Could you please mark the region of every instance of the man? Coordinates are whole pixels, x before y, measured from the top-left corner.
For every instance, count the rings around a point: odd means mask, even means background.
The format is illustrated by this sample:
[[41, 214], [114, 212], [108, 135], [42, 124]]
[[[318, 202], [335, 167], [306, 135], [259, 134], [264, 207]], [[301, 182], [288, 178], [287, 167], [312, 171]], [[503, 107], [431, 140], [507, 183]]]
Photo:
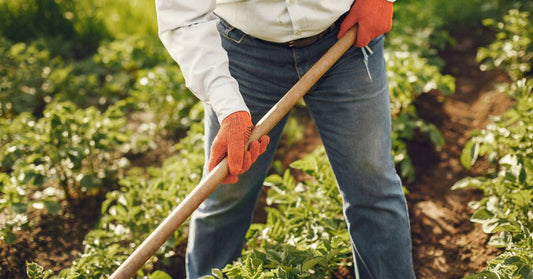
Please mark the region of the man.
[[253, 210], [287, 117], [282, 120], [269, 134], [250, 144], [249, 151], [244, 148], [253, 126], [327, 50], [350, 28], [357, 24], [359, 28], [356, 43], [303, 98], [318, 128], [344, 200], [344, 212], [350, 233], [356, 269], [361, 278], [415, 278], [412, 266], [409, 222], [405, 198], [391, 158], [390, 134], [391, 126], [388, 89], [383, 51], [383, 34], [390, 30], [392, 23], [392, 0], [255, 0], [194, 0], [156, 0], [160, 38], [171, 55], [181, 67], [188, 88], [205, 103], [206, 149], [206, 172], [212, 169], [223, 157], [228, 156], [230, 173], [223, 183], [192, 215], [186, 261], [188, 278], [199, 278], [210, 273], [212, 268], [222, 268], [240, 255], [245, 235], [251, 221]]

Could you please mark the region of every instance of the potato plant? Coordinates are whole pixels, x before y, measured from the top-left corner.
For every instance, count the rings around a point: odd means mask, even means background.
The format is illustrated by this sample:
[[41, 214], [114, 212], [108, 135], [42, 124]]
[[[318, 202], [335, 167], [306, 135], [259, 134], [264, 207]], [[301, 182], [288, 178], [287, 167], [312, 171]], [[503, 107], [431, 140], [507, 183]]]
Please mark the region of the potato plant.
[[448, 75], [442, 75], [437, 66], [428, 64], [428, 59], [419, 57], [416, 53], [411, 52], [388, 50], [385, 55], [387, 60], [389, 85], [390, 90], [392, 123], [392, 138], [393, 156], [395, 164], [399, 167], [401, 177], [407, 182], [413, 182], [415, 178], [414, 168], [407, 153], [407, 149], [406, 142], [413, 139], [416, 133], [421, 133], [427, 135], [431, 142], [438, 148], [444, 144], [444, 140], [439, 130], [434, 124], [428, 123], [422, 119], [417, 114], [416, 109], [413, 103], [417, 96], [432, 90], [438, 90], [445, 94], [452, 94], [455, 90], [455, 79]]
[[515, 107], [503, 115], [495, 118], [485, 129], [474, 132], [472, 138], [465, 146], [461, 160], [464, 166], [468, 168], [480, 158], [484, 158], [494, 166], [487, 177], [466, 178], [456, 183], [453, 188], [475, 187], [483, 191], [485, 197], [469, 205], [475, 210], [471, 218], [472, 221], [483, 225], [484, 232], [492, 235], [489, 244], [505, 250], [502, 254], [490, 262], [487, 271], [466, 277], [470, 279], [479, 278], [533, 278], [533, 161], [533, 113], [533, 98], [531, 94], [533, 87], [533, 80], [525, 80], [517, 81], [516, 88], [519, 92], [513, 92], [517, 99]]
[[499, 22], [490, 18], [483, 21], [483, 24], [497, 31], [496, 40], [488, 46], [480, 48], [476, 56], [477, 61], [481, 63], [480, 67], [483, 71], [497, 68], [506, 71], [512, 80], [517, 80], [523, 78], [525, 74], [530, 73], [532, 69], [533, 53], [533, 47], [532, 43], [533, 37], [533, 27], [530, 20], [531, 16], [530, 12], [512, 9], [503, 17], [503, 21]]
[[[104, 187], [113, 187], [122, 175], [122, 169], [129, 164], [127, 159], [119, 157], [119, 148], [129, 140], [129, 134], [125, 129], [125, 119], [120, 109], [113, 107], [102, 114], [93, 107], [83, 110], [70, 103], [53, 103], [44, 110], [44, 116], [38, 120], [26, 112], [11, 120], [0, 118], [0, 174], [2, 178], [0, 182], [0, 211], [8, 217], [2, 227], [2, 237], [8, 244], [14, 240], [12, 231], [26, 227], [30, 224], [25, 215], [29, 206], [37, 209], [46, 208], [49, 213], [57, 214], [59, 210], [58, 201], [65, 199], [72, 201], [83, 196], [96, 194]], [[12, 220], [23, 220], [27, 221], [12, 223]]]
[[533, 89], [533, 82], [522, 80], [518, 86], [524, 94], [522, 98], [518, 98], [515, 108], [494, 120], [486, 129], [476, 132], [470, 142], [466, 145], [462, 158], [463, 164], [467, 167], [483, 156], [495, 166], [489, 177], [466, 178], [456, 183], [453, 188], [475, 187], [482, 190], [485, 196], [481, 201], [472, 202], [471, 206], [475, 211], [471, 218], [473, 222], [482, 223], [485, 233], [493, 234], [488, 244], [504, 249], [504, 253], [490, 262], [487, 271], [466, 278], [533, 278], [533, 203], [533, 164], [531, 160], [533, 156], [533, 120], [531, 112], [533, 108], [533, 99], [530, 94]]
[[283, 175], [272, 175], [267, 178], [266, 186], [270, 187], [267, 198], [267, 220], [265, 224], [253, 223], [247, 234], [247, 241], [241, 258], [221, 270], [213, 270], [213, 278], [263, 278], [327, 278], [342, 265], [351, 265], [351, 246], [348, 233], [342, 211], [342, 200], [322, 145], [305, 158], [290, 164], [295, 168], [303, 171], [311, 177], [304, 182], [297, 182], [287, 169]]
[[194, 123], [201, 122], [203, 116], [202, 109], [199, 109], [200, 104], [196, 97], [185, 87], [185, 83], [181, 72], [174, 65], [162, 64], [152, 68], [148, 68], [137, 71], [138, 78], [132, 88], [130, 96], [124, 100], [134, 112], [131, 116], [133, 120], [143, 122], [142, 118], [150, 120], [144, 122], [154, 125], [157, 133], [163, 135], [170, 134], [187, 130]]
[[[158, 96], [158, 104], [181, 105], [180, 109], [191, 108], [193, 97], [190, 93], [190, 98], [185, 98], [183, 82], [178, 70], [160, 43], [154, 38], [150, 38], [129, 36], [112, 42], [103, 42], [92, 55], [80, 60], [65, 59], [58, 55], [51, 54], [45, 39], [24, 43], [14, 43], [0, 36], [0, 117], [13, 118], [22, 112], [29, 112], [38, 117], [42, 116], [44, 107], [53, 101], [72, 102], [81, 107], [95, 106], [103, 110], [127, 98], [133, 108], [143, 100], [144, 104], [149, 97]], [[176, 85], [163, 90], [153, 84], [158, 81]], [[174, 111], [162, 110], [153, 109], [161, 114], [173, 115]]]
[[49, 102], [52, 90], [49, 78], [53, 68], [62, 64], [62, 59], [57, 57], [52, 57], [49, 51], [37, 42], [29, 44], [23, 43], [13, 43], [0, 36], [0, 118], [13, 118], [19, 114], [24, 112], [28, 112], [36, 115], [40, 115], [47, 101]]
[[[146, 171], [139, 168], [132, 168], [120, 182], [121, 188], [108, 193], [101, 209], [103, 214], [98, 226], [87, 235], [84, 240], [85, 248], [83, 254], [72, 263], [72, 267], [62, 271], [57, 275], [53, 275], [52, 278], [95, 278], [108, 277], [133, 251], [191, 191], [200, 181], [203, 162], [202, 125], [198, 123], [191, 127], [188, 136], [181, 140], [176, 146], [177, 154], [169, 157], [161, 168], [149, 167]], [[186, 223], [176, 231], [157, 253], [154, 257], [150, 259], [143, 269], [138, 272], [138, 276], [150, 276], [150, 278], [165, 278], [163, 271], [154, 271], [153, 262], [162, 262], [162, 265], [172, 265], [169, 258], [175, 255], [177, 246], [185, 239], [188, 227]]]
[[[468, 170], [478, 160], [483, 159], [491, 165], [486, 177], [468, 177], [457, 182], [452, 188], [456, 189], [472, 187], [483, 190], [484, 196], [481, 200], [472, 202], [470, 206], [475, 210], [471, 218], [472, 222], [481, 223], [485, 233], [492, 234], [489, 244], [502, 249], [502, 253], [488, 263], [486, 271], [464, 277], [470, 279], [495, 278], [533, 278], [533, 161], [533, 94], [533, 81], [523, 71], [530, 71], [530, 61], [523, 60], [525, 51], [524, 41], [531, 40], [533, 33], [529, 33], [526, 38], [518, 38], [508, 33], [499, 36], [497, 40], [486, 48], [480, 50], [480, 57], [489, 58], [493, 61], [500, 61], [499, 65], [515, 80], [510, 86], [504, 87], [509, 95], [516, 99], [512, 109], [500, 116], [493, 117], [492, 121], [485, 129], [473, 131], [471, 140], [465, 145], [461, 158], [462, 163]], [[504, 18], [505, 24], [497, 24], [501, 29], [505, 26], [506, 32], [517, 32], [523, 36], [528, 27], [522, 25], [526, 20], [527, 13], [518, 13], [515, 9]], [[510, 49], [518, 51], [509, 53]]]
[[[146, 70], [159, 65], [170, 64], [170, 59], [160, 44], [153, 38], [128, 36], [119, 40], [105, 41], [100, 44], [95, 53], [84, 59], [77, 61], [70, 61], [52, 69], [52, 73], [50, 77], [50, 82], [54, 91], [55, 99], [74, 102], [80, 106], [96, 106], [103, 109], [131, 96], [136, 83], [144, 76]], [[158, 95], [159, 91], [143, 92], [148, 95], [154, 94]]]

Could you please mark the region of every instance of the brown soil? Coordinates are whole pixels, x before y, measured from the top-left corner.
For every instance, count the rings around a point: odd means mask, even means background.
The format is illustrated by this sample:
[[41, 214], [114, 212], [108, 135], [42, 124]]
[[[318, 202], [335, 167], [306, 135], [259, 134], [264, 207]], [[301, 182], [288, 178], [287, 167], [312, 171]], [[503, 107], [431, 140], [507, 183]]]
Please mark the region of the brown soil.
[[[459, 161], [462, 148], [468, 139], [470, 130], [483, 127], [487, 124], [489, 115], [497, 115], [507, 110], [512, 104], [510, 98], [493, 90], [493, 81], [504, 81], [503, 75], [495, 72], [480, 72], [474, 59], [479, 40], [466, 35], [458, 35], [459, 45], [444, 51], [441, 55], [447, 63], [445, 71], [456, 77], [457, 89], [455, 95], [445, 96], [435, 91], [420, 96], [415, 103], [420, 116], [427, 121], [438, 126], [447, 142], [440, 150], [435, 150], [426, 138], [419, 136], [409, 144], [409, 152], [415, 167], [417, 175], [415, 183], [407, 186], [410, 192], [407, 196], [410, 210], [413, 242], [413, 252], [415, 267], [418, 278], [461, 278], [467, 274], [483, 270], [487, 261], [499, 252], [487, 245], [488, 236], [484, 234], [479, 226], [470, 222], [471, 209], [467, 206], [468, 202], [480, 198], [481, 194], [474, 190], [451, 191], [451, 186], [457, 181], [465, 176], [481, 174], [484, 168], [481, 164], [476, 164], [471, 172], [464, 170]], [[95, 197], [70, 207], [65, 206], [60, 215], [52, 216], [36, 212], [32, 216], [35, 226], [29, 230], [17, 233], [17, 242], [10, 246], [0, 243], [0, 278], [25, 278], [25, 261], [35, 261], [47, 268], [58, 271], [67, 267], [83, 250], [83, 237], [98, 221], [102, 197]], [[321, 142], [307, 114], [298, 111], [297, 115], [307, 123], [303, 143], [289, 148], [281, 146], [282, 162], [283, 167], [311, 152]], [[152, 154], [153, 158], [130, 158], [142, 165], [153, 160], [155, 165], [160, 164], [161, 156]], [[338, 271], [334, 278], [353, 278], [353, 272], [343, 269]], [[183, 265], [183, 247], [180, 247], [176, 257], [177, 265]], [[168, 270], [178, 278], [183, 278], [183, 268], [175, 266], [176, 270]], [[255, 221], [264, 221], [266, 216], [262, 209], [258, 208]]]
[[73, 260], [77, 259], [83, 251], [83, 241], [84, 237], [94, 226], [100, 218], [100, 206], [104, 196], [95, 196], [80, 200], [76, 200], [71, 206], [64, 202], [61, 210], [58, 215], [45, 214], [42, 210], [30, 210], [29, 217], [32, 221], [33, 225], [29, 230], [16, 232], [16, 242], [10, 246], [0, 241], [0, 278], [26, 278], [26, 261], [34, 261], [46, 268], [57, 272], [69, 266]]
[[413, 254], [417, 278], [461, 278], [468, 274], [483, 270], [488, 260], [494, 258], [498, 251], [487, 245], [489, 236], [483, 232], [480, 225], [469, 222], [472, 211], [467, 205], [471, 200], [479, 200], [482, 194], [472, 189], [451, 191], [451, 186], [457, 181], [467, 176], [483, 175], [486, 169], [481, 162], [476, 164], [471, 171], [467, 171], [460, 165], [460, 156], [464, 145], [469, 138], [470, 130], [484, 128], [489, 121], [489, 116], [503, 113], [512, 106], [512, 101], [507, 95], [494, 91], [494, 81], [505, 82], [505, 76], [497, 72], [481, 72], [476, 64], [475, 55], [479, 38], [473, 38], [467, 34], [457, 34], [459, 43], [455, 48], [444, 51], [441, 55], [447, 63], [445, 71], [456, 78], [456, 93], [450, 96], [444, 96], [436, 92], [423, 95], [415, 102], [419, 115], [427, 121], [436, 125], [442, 132], [446, 142], [441, 150], [436, 151], [423, 139], [418, 139], [407, 145], [417, 173], [416, 182], [408, 187], [411, 193], [407, 195], [411, 217], [413, 244]]

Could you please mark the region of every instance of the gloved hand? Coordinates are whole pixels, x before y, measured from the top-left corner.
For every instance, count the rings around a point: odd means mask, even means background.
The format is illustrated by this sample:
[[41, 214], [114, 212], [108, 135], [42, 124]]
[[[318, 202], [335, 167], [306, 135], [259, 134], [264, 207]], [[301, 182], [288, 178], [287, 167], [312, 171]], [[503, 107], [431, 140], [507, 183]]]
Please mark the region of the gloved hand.
[[358, 24], [358, 29], [356, 41], [354, 45], [357, 47], [366, 47], [371, 40], [389, 31], [392, 27], [393, 3], [386, 0], [356, 0], [346, 17], [341, 24], [340, 30], [337, 37], [340, 39], [350, 28]]
[[263, 135], [259, 140], [253, 141], [249, 144], [249, 149], [245, 151], [245, 146], [250, 137], [253, 126], [249, 112], [243, 111], [239, 111], [231, 114], [222, 121], [219, 131], [213, 142], [211, 149], [211, 155], [208, 167], [210, 172], [224, 157], [228, 157], [229, 174], [223, 181], [223, 183], [234, 183], [238, 181], [237, 176], [245, 172], [257, 158], [260, 154], [264, 153], [269, 142], [269, 136]]

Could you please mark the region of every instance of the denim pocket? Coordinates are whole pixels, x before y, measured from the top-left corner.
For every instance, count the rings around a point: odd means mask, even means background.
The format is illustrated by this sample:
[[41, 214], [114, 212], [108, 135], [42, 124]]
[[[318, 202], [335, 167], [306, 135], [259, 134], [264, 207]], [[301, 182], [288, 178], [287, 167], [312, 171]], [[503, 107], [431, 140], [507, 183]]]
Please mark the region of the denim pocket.
[[232, 26], [223, 19], [219, 18], [220, 20], [217, 26], [218, 31], [223, 37], [236, 43], [241, 43], [244, 39], [246, 36], [246, 34], [240, 30]]

